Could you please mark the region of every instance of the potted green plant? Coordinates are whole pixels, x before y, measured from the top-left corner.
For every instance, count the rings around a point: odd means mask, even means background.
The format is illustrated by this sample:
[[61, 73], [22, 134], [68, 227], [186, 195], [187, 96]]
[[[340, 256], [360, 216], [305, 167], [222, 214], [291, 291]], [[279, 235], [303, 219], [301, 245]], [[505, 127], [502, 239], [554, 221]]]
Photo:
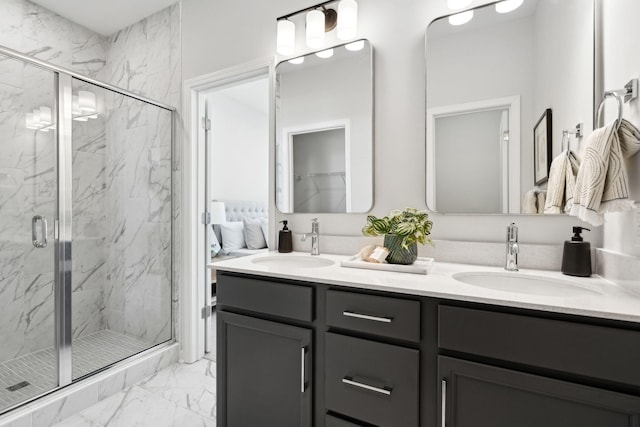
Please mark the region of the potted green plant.
[[367, 224], [362, 230], [363, 234], [369, 236], [375, 236], [384, 235], [384, 245], [390, 252], [386, 259], [387, 262], [393, 264], [412, 264], [417, 258], [417, 243], [424, 244], [428, 243], [434, 245], [429, 236], [431, 232], [432, 222], [429, 218], [426, 211], [419, 211], [414, 208], [407, 208], [403, 211], [399, 210], [393, 210], [386, 216], [379, 218], [372, 215], [367, 216]]

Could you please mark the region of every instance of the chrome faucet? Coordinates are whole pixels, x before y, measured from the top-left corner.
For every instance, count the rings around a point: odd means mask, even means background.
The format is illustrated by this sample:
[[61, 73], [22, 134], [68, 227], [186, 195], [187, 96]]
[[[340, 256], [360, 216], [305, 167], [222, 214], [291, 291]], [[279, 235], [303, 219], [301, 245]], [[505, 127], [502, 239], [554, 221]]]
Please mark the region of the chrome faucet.
[[513, 221], [507, 228], [506, 245], [507, 243], [506, 252], [506, 264], [505, 269], [509, 271], [518, 271], [517, 260], [517, 256], [519, 252], [518, 239], [518, 228]]
[[317, 218], [311, 219], [312, 223], [312, 228], [310, 233], [306, 233], [302, 235], [302, 241], [305, 241], [307, 237], [311, 236], [311, 250], [310, 255], [319, 255], [319, 223]]

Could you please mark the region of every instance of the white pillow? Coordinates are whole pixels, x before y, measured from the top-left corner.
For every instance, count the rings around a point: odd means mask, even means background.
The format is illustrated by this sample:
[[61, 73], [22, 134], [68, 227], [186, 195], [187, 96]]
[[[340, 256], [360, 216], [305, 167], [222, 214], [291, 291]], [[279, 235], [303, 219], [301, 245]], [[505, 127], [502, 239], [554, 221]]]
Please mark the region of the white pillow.
[[268, 219], [263, 219], [265, 218], [261, 219], [261, 226], [264, 237], [266, 244], [267, 248], [269, 244], [269, 226]]
[[213, 225], [209, 228], [211, 248], [211, 255], [212, 259], [214, 257], [220, 252], [221, 248], [219, 241], [213, 229]]
[[243, 222], [228, 222], [220, 224], [222, 239], [222, 253], [226, 255], [232, 252], [232, 251], [246, 247], [243, 228]]
[[261, 225], [261, 219], [246, 219], [243, 221], [244, 227], [244, 234], [246, 245], [248, 249], [261, 249], [267, 247]]

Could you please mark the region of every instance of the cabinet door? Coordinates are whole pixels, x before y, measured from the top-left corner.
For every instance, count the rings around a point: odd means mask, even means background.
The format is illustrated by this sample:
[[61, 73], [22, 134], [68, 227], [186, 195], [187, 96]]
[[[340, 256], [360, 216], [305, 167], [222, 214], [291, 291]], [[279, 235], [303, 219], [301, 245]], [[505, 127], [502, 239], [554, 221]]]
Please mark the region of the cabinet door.
[[444, 412], [447, 420], [440, 425], [450, 427], [636, 427], [640, 421], [640, 398], [632, 396], [491, 366], [445, 357], [438, 357], [438, 368], [441, 389], [439, 407], [441, 409], [440, 420]]
[[218, 422], [221, 427], [304, 427], [312, 425], [312, 330], [221, 311], [218, 315], [218, 365], [217, 369], [218, 385]]

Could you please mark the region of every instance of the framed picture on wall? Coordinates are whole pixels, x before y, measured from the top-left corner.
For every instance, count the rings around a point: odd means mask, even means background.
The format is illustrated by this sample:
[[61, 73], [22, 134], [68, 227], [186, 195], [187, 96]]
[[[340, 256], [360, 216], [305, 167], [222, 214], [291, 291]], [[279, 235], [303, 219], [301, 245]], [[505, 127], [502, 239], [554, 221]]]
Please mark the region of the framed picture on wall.
[[548, 175], [551, 163], [552, 141], [552, 109], [546, 109], [534, 127], [534, 184], [538, 185], [542, 184], [548, 180]]

